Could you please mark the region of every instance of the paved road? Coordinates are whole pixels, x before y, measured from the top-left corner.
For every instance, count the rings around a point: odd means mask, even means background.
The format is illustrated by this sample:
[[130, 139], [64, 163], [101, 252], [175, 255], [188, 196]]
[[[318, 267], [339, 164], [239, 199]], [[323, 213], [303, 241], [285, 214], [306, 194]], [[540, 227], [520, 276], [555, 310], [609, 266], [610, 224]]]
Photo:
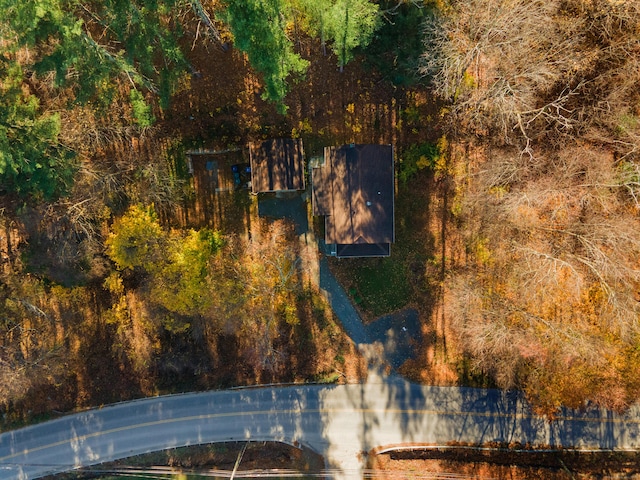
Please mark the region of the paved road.
[[[330, 274], [324, 257], [315, 267], [318, 283], [350, 336], [370, 361], [369, 377], [365, 384], [333, 386], [306, 386], [225, 391], [151, 398], [85, 412], [0, 435], [0, 480], [28, 479], [138, 454], [174, 447], [232, 440], [272, 440], [305, 444], [324, 456], [336, 479], [362, 478], [364, 453], [379, 446], [407, 443], [443, 443], [451, 441], [478, 443], [493, 441], [526, 443], [544, 445], [615, 449], [640, 448], [640, 407], [635, 407], [624, 417], [606, 411], [594, 410], [584, 413], [565, 411], [553, 425], [532, 414], [528, 405], [520, 395], [488, 390], [413, 385], [395, 376], [381, 376], [373, 353], [366, 348], [371, 342], [367, 331], [342, 288]], [[315, 240], [305, 232], [300, 232], [302, 242], [315, 252]]]
[[640, 408], [634, 408], [627, 417], [596, 410], [583, 414], [567, 411], [553, 425], [532, 414], [522, 396], [491, 390], [417, 386], [394, 377], [383, 380], [374, 377], [365, 384], [334, 386], [304, 386], [237, 390], [159, 397], [120, 404], [78, 414], [0, 435], [0, 478], [7, 480], [36, 478], [45, 474], [171, 447], [232, 440], [273, 440], [305, 444], [323, 455], [335, 478], [362, 478], [362, 452], [377, 446], [403, 443], [480, 442], [496, 441], [595, 448], [640, 448]]

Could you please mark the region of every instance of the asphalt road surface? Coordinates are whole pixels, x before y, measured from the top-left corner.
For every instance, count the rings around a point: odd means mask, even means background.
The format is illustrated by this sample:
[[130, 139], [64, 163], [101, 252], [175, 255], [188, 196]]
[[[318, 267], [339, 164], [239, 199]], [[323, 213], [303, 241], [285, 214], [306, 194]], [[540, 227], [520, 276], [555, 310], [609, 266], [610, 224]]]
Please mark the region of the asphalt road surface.
[[590, 448], [627, 449], [640, 447], [640, 409], [634, 408], [625, 417], [599, 410], [591, 410], [584, 413], [565, 411], [556, 422], [550, 423], [532, 414], [527, 403], [518, 394], [489, 390], [447, 387], [429, 387], [410, 384], [400, 379], [379, 379], [362, 384], [331, 386], [302, 386], [248, 389], [168, 396], [123, 403], [77, 414], [0, 435], [0, 480], [28, 479], [138, 454], [174, 447], [232, 440], [272, 440], [304, 444], [323, 455], [335, 478], [362, 478], [364, 453], [377, 446], [408, 443], [480, 442], [497, 441]]

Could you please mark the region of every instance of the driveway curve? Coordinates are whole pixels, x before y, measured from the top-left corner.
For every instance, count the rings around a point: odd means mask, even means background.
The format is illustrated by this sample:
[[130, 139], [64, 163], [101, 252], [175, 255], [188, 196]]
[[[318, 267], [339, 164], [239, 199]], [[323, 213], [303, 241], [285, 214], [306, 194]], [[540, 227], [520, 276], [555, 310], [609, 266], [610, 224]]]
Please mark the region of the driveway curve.
[[380, 445], [415, 443], [442, 443], [451, 441], [479, 443], [493, 441], [583, 448], [634, 449], [640, 447], [640, 410], [636, 407], [622, 417], [606, 410], [563, 411], [557, 421], [550, 423], [532, 413], [528, 403], [518, 394], [499, 391], [450, 387], [430, 387], [411, 384], [395, 376], [374, 382], [332, 386], [312, 385], [231, 390], [150, 398], [87, 411], [0, 435], [0, 478], [8, 480], [29, 479], [161, 449], [223, 441], [268, 440], [305, 444], [324, 456], [332, 478], [362, 478], [364, 453]]

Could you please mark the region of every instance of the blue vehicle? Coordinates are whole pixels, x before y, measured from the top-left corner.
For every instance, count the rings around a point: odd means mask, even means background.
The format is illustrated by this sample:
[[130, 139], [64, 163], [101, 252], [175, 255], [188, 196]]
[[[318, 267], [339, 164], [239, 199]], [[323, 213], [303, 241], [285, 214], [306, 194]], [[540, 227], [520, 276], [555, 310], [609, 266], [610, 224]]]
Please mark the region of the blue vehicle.
[[247, 163], [243, 163], [241, 164], [234, 164], [231, 168], [233, 176], [234, 184], [236, 189], [247, 188], [250, 186], [251, 178], [251, 166]]

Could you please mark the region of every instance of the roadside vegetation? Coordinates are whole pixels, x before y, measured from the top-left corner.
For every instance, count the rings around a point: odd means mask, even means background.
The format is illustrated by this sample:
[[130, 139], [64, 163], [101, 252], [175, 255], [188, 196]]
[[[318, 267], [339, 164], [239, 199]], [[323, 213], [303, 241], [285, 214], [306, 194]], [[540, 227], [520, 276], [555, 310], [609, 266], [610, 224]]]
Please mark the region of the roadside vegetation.
[[491, 376], [501, 388], [523, 388], [539, 408], [549, 412], [562, 405], [581, 407], [587, 400], [622, 411], [640, 395], [638, 303], [640, 239], [638, 217], [638, 165], [640, 98], [639, 53], [640, 5], [632, 1], [514, 1], [492, 0], [449, 3], [427, 23], [426, 44], [421, 70], [437, 94], [450, 101], [446, 121], [456, 137], [449, 150], [449, 169], [455, 195], [451, 206], [465, 249], [465, 261], [450, 265], [447, 281], [449, 316], [460, 345], [472, 360], [473, 368]]
[[227, 442], [207, 445], [184, 447], [141, 455], [99, 465], [76, 471], [45, 477], [44, 480], [71, 480], [94, 479], [104, 480], [149, 478], [158, 479], [186, 478], [194, 480], [212, 478], [229, 478], [234, 471], [237, 478], [256, 478], [267, 475], [273, 478], [275, 473], [280, 474], [274, 478], [312, 478], [325, 470], [324, 458], [307, 448], [275, 442]]
[[222, 0], [30, 1], [0, 0], [0, 251], [0, 408], [3, 428], [44, 415], [153, 394], [266, 382], [344, 381], [362, 378], [362, 360], [310, 280], [307, 253], [289, 222], [259, 219], [256, 200], [242, 191], [222, 193], [206, 204], [187, 169], [186, 152], [193, 149], [238, 150], [249, 142], [282, 136], [303, 138], [308, 158], [322, 154], [322, 147], [354, 142], [394, 144], [397, 170], [396, 239], [390, 258], [331, 261], [331, 268], [367, 321], [409, 306], [420, 311], [424, 342], [401, 372], [416, 381], [521, 388], [541, 411], [552, 412], [560, 405], [583, 406], [588, 401], [622, 411], [639, 397], [638, 262], [640, 251], [638, 146], [640, 131], [640, 6], [633, 0], [448, 0]]
[[[600, 478], [604, 475], [622, 479], [635, 479], [639, 472], [637, 452], [583, 452], [576, 450], [535, 449], [525, 445], [490, 444], [477, 445], [454, 444], [383, 453], [367, 452], [367, 473], [376, 477], [400, 480], [427, 474], [433, 477], [465, 474], [476, 478], [480, 476], [495, 478], [568, 480], [574, 478]], [[205, 479], [217, 474], [216, 478], [228, 478], [239, 460], [236, 477], [254, 478], [278, 472], [281, 478], [315, 478], [327, 472], [323, 458], [308, 449], [272, 442], [228, 442], [216, 444], [178, 448], [129, 458], [45, 478], [44, 480], [55, 480], [165, 478]]]
[[526, 445], [509, 445], [505, 444], [461, 445], [453, 442], [450, 445], [384, 453], [370, 456], [369, 464], [379, 478], [399, 480], [413, 478], [418, 475], [429, 475], [436, 478], [457, 475], [465, 475], [472, 478], [485, 477], [494, 478], [568, 480], [576, 478], [596, 479], [604, 476], [625, 479], [637, 478], [638, 472], [638, 452], [582, 452], [578, 450], [570, 450], [536, 449]]

